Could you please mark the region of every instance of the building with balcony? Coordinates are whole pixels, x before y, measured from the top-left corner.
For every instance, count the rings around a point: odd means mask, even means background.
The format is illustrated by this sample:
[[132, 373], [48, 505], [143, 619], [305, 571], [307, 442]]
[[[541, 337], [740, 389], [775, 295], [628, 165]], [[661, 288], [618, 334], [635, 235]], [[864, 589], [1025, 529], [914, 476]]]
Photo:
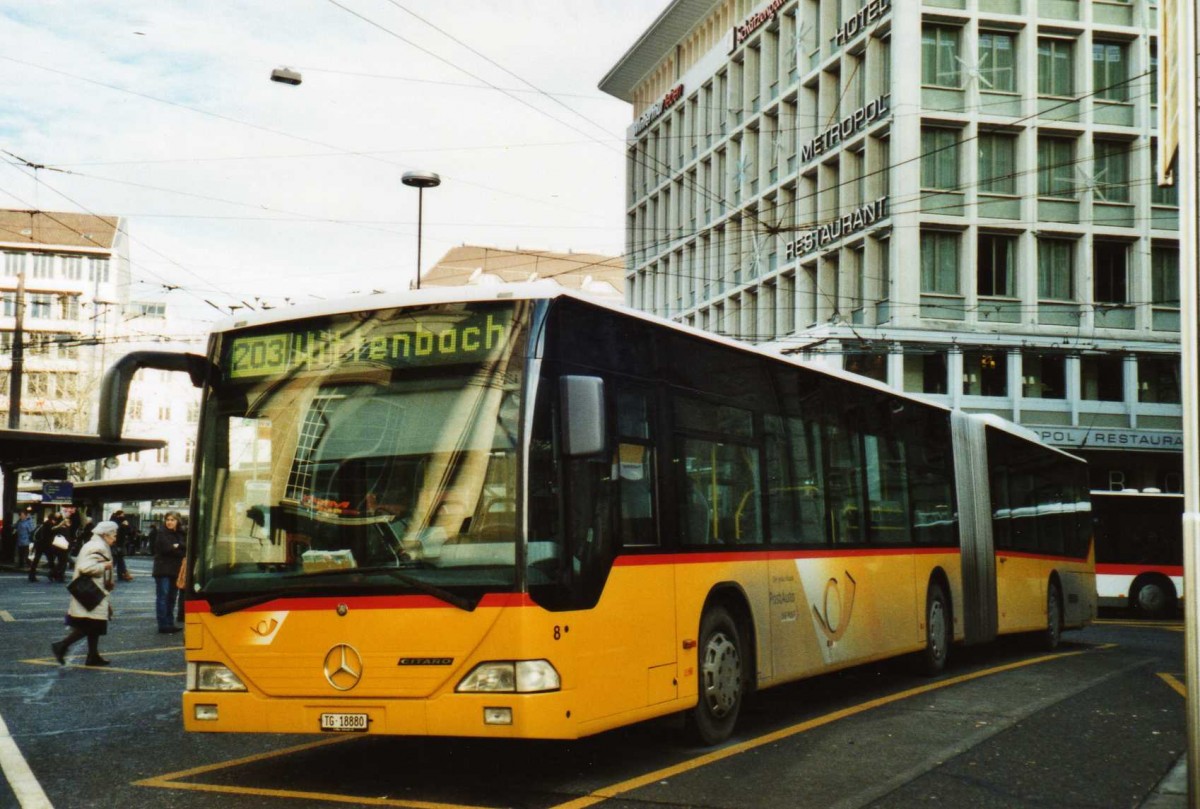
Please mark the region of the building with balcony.
[[861, 374], [964, 410], [998, 413], [1091, 460], [1094, 488], [1180, 488], [1182, 439], [1179, 373], [1178, 208], [1175, 190], [1155, 185], [1157, 4], [1144, 0], [936, 0], [900, 4], [884, 0], [673, 0], [602, 80], [600, 89], [634, 106], [627, 138], [626, 300], [633, 307]]
[[27, 430], [93, 432], [99, 380], [121, 321], [122, 308], [129, 286], [128, 238], [121, 218], [61, 212], [0, 210], [0, 403], [0, 420], [7, 426], [19, 296], [22, 309], [23, 360], [20, 427]]

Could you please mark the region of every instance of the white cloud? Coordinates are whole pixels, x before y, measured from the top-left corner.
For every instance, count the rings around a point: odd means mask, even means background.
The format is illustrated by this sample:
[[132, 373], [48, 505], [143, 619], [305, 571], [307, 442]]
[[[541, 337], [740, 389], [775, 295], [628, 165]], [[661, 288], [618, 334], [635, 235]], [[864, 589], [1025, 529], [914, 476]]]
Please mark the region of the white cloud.
[[[134, 0], [121, 3], [0, 3], [7, 47], [0, 59], [0, 149], [77, 174], [41, 171], [36, 185], [28, 169], [0, 164], [0, 205], [127, 215], [132, 240], [136, 296], [166, 281], [195, 291], [169, 293], [172, 302], [315, 294], [329, 297], [356, 289], [407, 288], [415, 263], [416, 193], [400, 184], [402, 171], [418, 167], [441, 172], [445, 183], [425, 195], [424, 264], [459, 242], [620, 253], [623, 243], [623, 135], [630, 109], [596, 90], [596, 83], [660, 11], [638, 0], [521, 3], [337, 0], [362, 16], [512, 93], [456, 85], [476, 80], [327, 1], [263, 4]], [[599, 128], [522, 86], [521, 82], [401, 11], [403, 5], [581, 112]], [[304, 84], [293, 88], [268, 82], [269, 71], [280, 64], [304, 70]]]

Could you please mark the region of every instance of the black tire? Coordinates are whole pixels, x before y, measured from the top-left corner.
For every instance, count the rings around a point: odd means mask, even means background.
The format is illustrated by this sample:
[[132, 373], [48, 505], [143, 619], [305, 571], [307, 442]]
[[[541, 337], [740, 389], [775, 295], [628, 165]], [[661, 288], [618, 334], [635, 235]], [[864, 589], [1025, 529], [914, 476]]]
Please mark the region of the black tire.
[[1150, 579], [1136, 583], [1131, 592], [1129, 603], [1133, 612], [1140, 617], [1153, 618], [1163, 618], [1173, 611], [1175, 606], [1175, 595], [1171, 586], [1163, 581], [1154, 579]]
[[920, 657], [921, 669], [928, 677], [940, 674], [945, 669], [951, 638], [951, 616], [948, 599], [942, 586], [937, 582], [931, 582], [927, 591], [927, 597], [925, 623], [926, 631], [926, 646]]
[[696, 706], [689, 716], [689, 730], [701, 744], [716, 745], [728, 739], [734, 728], [746, 691], [740, 632], [737, 623], [725, 607], [717, 605], [708, 609], [701, 619], [697, 666], [699, 694]]
[[1047, 626], [1041, 636], [1041, 647], [1047, 651], [1053, 651], [1060, 645], [1063, 627], [1063, 603], [1061, 593], [1056, 582], [1051, 582], [1048, 587], [1047, 602]]

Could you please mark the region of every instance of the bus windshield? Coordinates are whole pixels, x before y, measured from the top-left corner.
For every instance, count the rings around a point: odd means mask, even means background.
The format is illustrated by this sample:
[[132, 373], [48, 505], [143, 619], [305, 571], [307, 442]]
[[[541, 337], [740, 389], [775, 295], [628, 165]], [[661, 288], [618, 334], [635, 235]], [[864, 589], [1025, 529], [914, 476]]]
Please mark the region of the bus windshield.
[[528, 303], [460, 304], [380, 311], [288, 323], [221, 335], [215, 354], [221, 375], [205, 404], [195, 587], [219, 612], [283, 596], [363, 592], [421, 592], [470, 609], [485, 591], [511, 591], [516, 584], [517, 488], [520, 400]]

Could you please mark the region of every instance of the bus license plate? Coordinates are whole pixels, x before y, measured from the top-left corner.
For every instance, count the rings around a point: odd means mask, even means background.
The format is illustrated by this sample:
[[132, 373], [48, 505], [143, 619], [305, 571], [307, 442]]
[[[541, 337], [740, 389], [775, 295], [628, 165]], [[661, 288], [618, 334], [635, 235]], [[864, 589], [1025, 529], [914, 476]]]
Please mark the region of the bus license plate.
[[320, 718], [320, 726], [323, 731], [348, 732], [364, 732], [368, 730], [368, 715], [364, 713], [321, 713]]

